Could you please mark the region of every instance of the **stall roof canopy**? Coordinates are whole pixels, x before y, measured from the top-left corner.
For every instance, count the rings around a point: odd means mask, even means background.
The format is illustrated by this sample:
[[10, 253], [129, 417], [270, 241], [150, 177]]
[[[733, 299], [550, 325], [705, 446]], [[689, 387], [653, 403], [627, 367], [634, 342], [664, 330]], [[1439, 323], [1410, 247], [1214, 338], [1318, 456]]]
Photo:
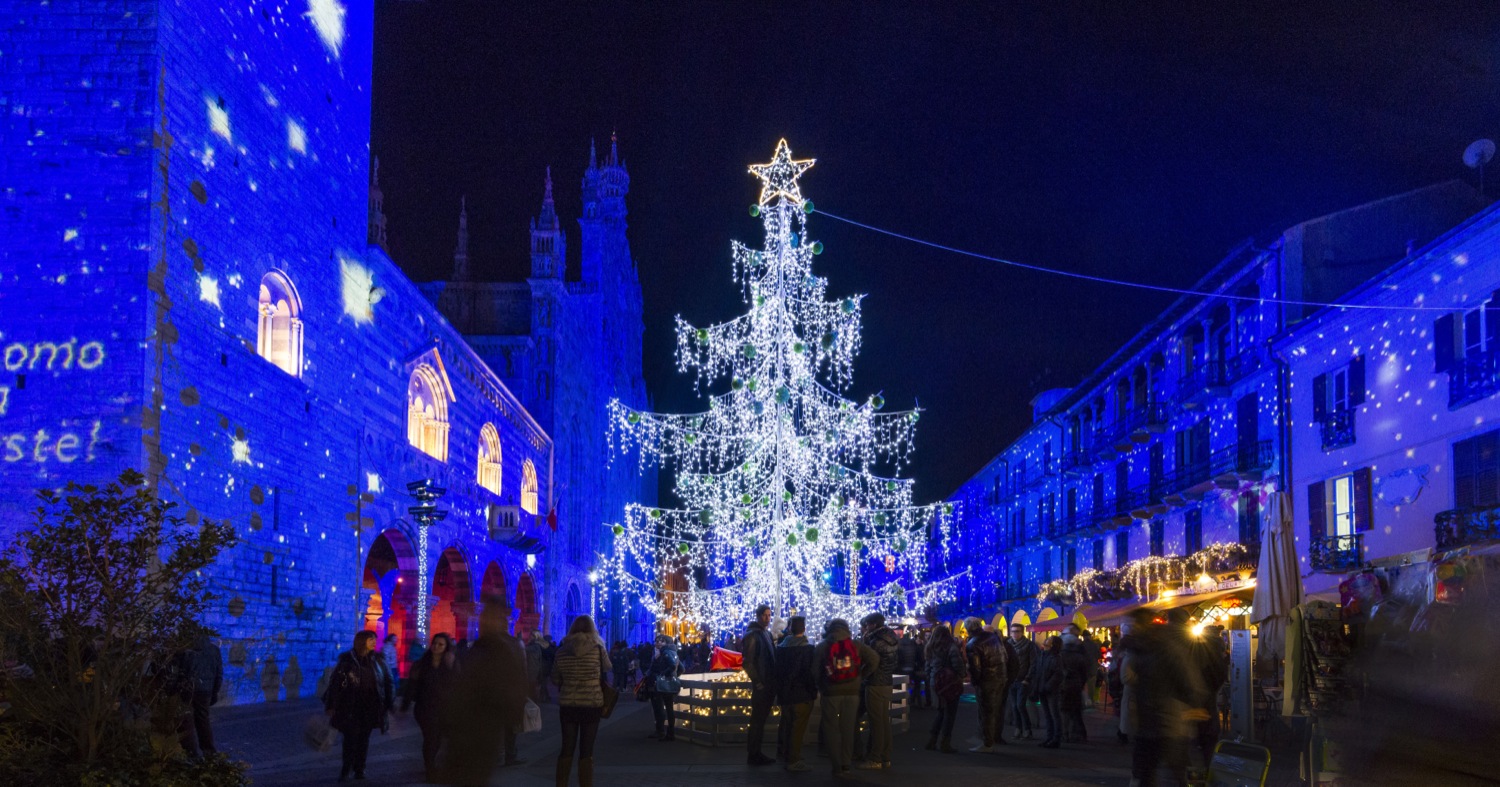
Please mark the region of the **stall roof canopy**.
[[[1173, 609], [1193, 606], [1207, 602], [1213, 602], [1237, 595], [1247, 597], [1253, 592], [1253, 586], [1202, 593], [1175, 595], [1144, 603], [1139, 598], [1106, 602], [1083, 604], [1077, 612], [1085, 618], [1087, 627], [1102, 628], [1120, 626], [1136, 609], [1145, 609], [1155, 612], [1163, 612]], [[1043, 630], [1042, 626], [1034, 626], [1032, 632]], [[1060, 630], [1066, 626], [1064, 622], [1054, 630]]]

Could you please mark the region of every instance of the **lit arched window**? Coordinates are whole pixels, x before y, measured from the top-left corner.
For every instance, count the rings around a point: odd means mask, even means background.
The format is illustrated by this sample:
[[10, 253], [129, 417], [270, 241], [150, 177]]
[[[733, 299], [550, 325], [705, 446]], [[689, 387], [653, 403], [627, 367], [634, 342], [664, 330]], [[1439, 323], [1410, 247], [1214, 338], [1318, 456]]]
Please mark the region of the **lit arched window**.
[[535, 469], [532, 461], [528, 459], [523, 462], [522, 471], [520, 504], [522, 509], [535, 516], [538, 512], [538, 483]]
[[501, 446], [499, 436], [495, 426], [491, 423], [487, 423], [481, 428], [478, 455], [477, 479], [480, 486], [498, 495], [501, 491]]
[[279, 271], [271, 271], [263, 276], [259, 289], [257, 339], [257, 353], [282, 370], [296, 377], [301, 376], [303, 355], [303, 332], [300, 300], [289, 278]]
[[413, 371], [408, 388], [408, 407], [407, 418], [409, 443], [425, 453], [439, 460], [446, 460], [449, 428], [446, 398], [436, 372], [430, 365], [421, 364]]

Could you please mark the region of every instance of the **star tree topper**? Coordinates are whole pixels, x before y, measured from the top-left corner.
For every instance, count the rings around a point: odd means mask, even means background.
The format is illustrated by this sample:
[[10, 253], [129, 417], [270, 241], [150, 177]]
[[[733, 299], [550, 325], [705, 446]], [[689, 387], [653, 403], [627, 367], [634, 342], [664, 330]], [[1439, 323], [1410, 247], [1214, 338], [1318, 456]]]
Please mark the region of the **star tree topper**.
[[786, 139], [781, 139], [778, 144], [772, 161], [766, 164], [749, 165], [749, 172], [762, 179], [763, 185], [758, 204], [763, 207], [770, 203], [778, 197], [783, 197], [799, 207], [804, 204], [797, 181], [801, 174], [815, 164], [815, 159], [793, 160]]

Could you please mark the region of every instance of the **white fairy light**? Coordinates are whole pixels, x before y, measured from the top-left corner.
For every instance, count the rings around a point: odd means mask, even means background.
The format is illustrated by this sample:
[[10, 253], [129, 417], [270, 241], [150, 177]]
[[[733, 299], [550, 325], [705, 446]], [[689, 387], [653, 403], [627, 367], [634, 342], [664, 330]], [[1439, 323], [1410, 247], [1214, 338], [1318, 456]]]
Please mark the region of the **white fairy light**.
[[677, 319], [678, 369], [696, 373], [695, 384], [708, 400], [706, 411], [687, 414], [651, 414], [610, 403], [610, 454], [636, 452], [641, 468], [658, 463], [675, 465], [678, 508], [627, 505], [603, 570], [618, 580], [601, 586], [640, 600], [655, 616], [722, 630], [738, 628], [756, 604], [769, 603], [779, 616], [802, 613], [816, 623], [838, 615], [852, 620], [873, 610], [904, 614], [951, 599], [956, 576], [928, 582], [929, 545], [949, 543], [953, 504], [913, 505], [910, 480], [896, 476], [908, 461], [919, 410], [887, 411], [879, 394], [858, 402], [844, 397], [860, 345], [860, 298], [827, 299], [827, 280], [812, 273], [812, 262], [823, 246], [806, 238], [805, 214], [811, 211], [796, 180], [814, 161], [793, 159], [783, 139], [772, 162], [749, 169], [764, 182], [759, 203], [751, 211], [762, 218], [766, 238], [762, 250], [734, 244], [732, 262], [749, 312], [726, 323], [700, 328]]

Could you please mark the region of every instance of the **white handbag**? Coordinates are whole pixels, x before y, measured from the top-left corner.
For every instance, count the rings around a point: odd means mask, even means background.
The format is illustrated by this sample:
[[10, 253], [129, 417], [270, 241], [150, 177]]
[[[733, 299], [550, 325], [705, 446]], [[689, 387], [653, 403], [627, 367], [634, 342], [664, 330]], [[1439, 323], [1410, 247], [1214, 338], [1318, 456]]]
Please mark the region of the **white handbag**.
[[528, 699], [524, 708], [523, 732], [527, 733], [540, 731], [542, 727], [542, 718], [540, 708], [532, 701]]

